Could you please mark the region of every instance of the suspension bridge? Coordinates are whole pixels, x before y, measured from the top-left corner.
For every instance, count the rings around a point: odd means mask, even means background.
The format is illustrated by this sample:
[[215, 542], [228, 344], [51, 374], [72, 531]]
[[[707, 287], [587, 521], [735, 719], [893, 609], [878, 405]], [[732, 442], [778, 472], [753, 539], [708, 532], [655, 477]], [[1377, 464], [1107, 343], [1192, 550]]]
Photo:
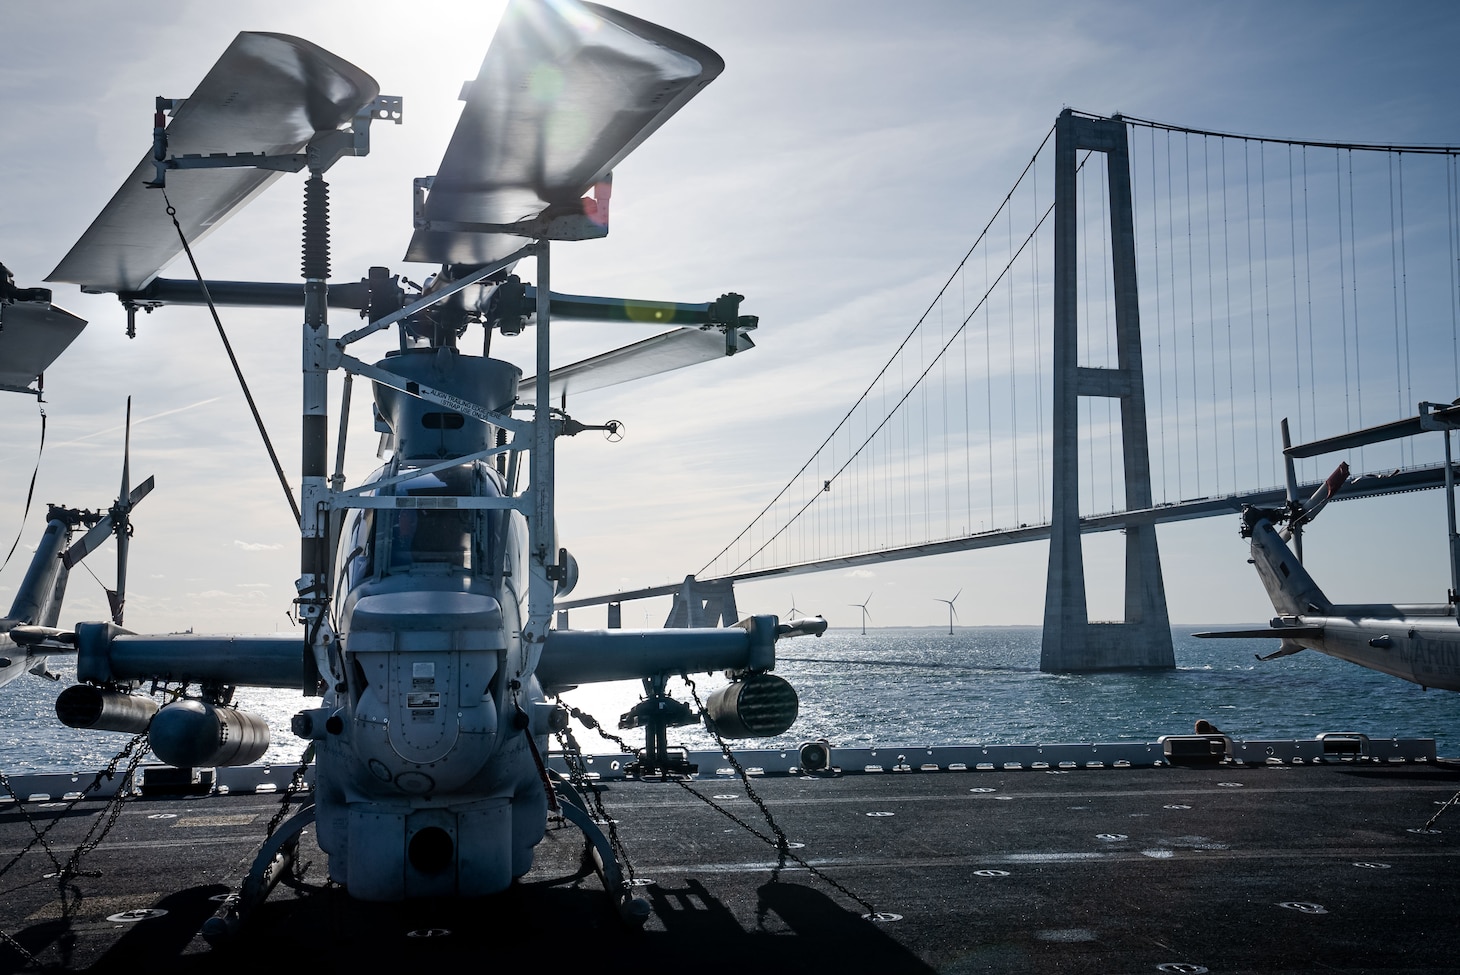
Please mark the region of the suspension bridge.
[[[1233, 513], [1246, 504], [1276, 504], [1284, 500], [1281, 419], [1300, 445], [1415, 415], [1420, 400], [1451, 401], [1460, 391], [1460, 146], [1329, 143], [1217, 133], [1129, 117], [1105, 117], [1062, 111], [974, 242], [877, 373], [806, 462], [762, 503], [746, 526], [683, 582], [562, 601], [559, 610], [608, 603], [611, 628], [623, 601], [673, 594], [669, 627], [736, 622], [733, 583], [1045, 539], [1050, 543], [1041, 669], [1052, 671], [1174, 666], [1155, 525]], [[1357, 477], [1350, 498], [1440, 487], [1445, 480], [1439, 440], [1411, 438], [1344, 453]], [[1106, 624], [1088, 619], [1081, 534], [1116, 530], [1125, 534], [1125, 620]], [[1336, 458], [1298, 460], [1300, 493], [1313, 491]]]

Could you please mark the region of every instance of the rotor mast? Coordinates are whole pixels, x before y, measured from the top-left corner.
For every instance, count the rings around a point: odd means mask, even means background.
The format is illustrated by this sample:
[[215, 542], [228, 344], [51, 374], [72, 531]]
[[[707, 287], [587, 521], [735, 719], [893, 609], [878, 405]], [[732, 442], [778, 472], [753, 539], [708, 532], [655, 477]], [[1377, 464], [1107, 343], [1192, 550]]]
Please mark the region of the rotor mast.
[[532, 494], [532, 516], [529, 520], [529, 617], [523, 636], [528, 649], [528, 672], [534, 670], [550, 627], [555, 593], [554, 576], [565, 571], [565, 565], [554, 565], [555, 527], [554, 489], [555, 485], [555, 432], [551, 420], [550, 301], [550, 246], [547, 238], [539, 238], [535, 246], [538, 287], [536, 306], [536, 371], [530, 490]]

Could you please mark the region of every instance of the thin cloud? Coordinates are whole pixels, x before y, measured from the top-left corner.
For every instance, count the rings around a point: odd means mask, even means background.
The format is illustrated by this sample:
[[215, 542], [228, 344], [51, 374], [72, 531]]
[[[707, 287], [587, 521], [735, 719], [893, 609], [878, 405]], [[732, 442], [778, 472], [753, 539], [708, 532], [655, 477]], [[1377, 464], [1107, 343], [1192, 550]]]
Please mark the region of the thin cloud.
[[[222, 397], [213, 397], [132, 420], [132, 425], [137, 426], [167, 416], [188, 411], [218, 401]], [[55, 444], [55, 448], [80, 445], [86, 442], [125, 429], [125, 423], [111, 426], [71, 440]]]

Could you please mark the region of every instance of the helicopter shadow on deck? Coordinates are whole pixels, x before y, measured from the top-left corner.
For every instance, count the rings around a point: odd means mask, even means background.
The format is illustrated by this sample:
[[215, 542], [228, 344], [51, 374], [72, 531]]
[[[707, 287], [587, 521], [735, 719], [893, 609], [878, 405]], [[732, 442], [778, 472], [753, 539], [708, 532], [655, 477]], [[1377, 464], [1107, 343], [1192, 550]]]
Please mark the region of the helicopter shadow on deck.
[[[374, 904], [352, 900], [338, 888], [304, 885], [259, 909], [246, 932], [233, 944], [209, 952], [195, 935], [217, 904], [208, 899], [222, 887], [193, 888], [168, 896], [157, 904], [171, 913], [132, 928], [87, 971], [257, 973], [266, 958], [318, 958], [329, 971], [376, 970], [385, 958], [406, 961], [419, 970], [459, 964], [477, 965], [509, 941], [519, 951], [540, 950], [559, 962], [572, 958], [596, 973], [669, 971], [691, 967], [697, 974], [834, 970], [840, 974], [933, 971], [881, 929], [814, 888], [780, 880], [724, 891], [693, 877], [677, 878], [644, 889], [654, 911], [647, 930], [635, 930], [620, 922], [595, 878], [576, 873], [527, 881], [499, 894], [473, 899], [440, 899]], [[52, 921], [45, 936], [34, 928], [19, 935], [28, 948], [39, 949], [66, 937], [65, 925]], [[731, 900], [755, 909], [736, 916]]]

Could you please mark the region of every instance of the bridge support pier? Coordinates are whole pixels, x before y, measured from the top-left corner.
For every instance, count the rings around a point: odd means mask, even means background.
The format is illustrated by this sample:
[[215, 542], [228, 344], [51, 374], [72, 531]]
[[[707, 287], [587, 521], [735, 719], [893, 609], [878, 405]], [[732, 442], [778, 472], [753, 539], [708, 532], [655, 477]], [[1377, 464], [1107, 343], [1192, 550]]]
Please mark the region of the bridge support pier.
[[675, 592], [673, 605], [664, 626], [668, 628], [730, 626], [739, 621], [732, 580], [728, 579], [700, 583], [693, 575], [687, 575], [679, 590]]
[[[1127, 130], [1123, 119], [1082, 119], [1066, 109], [1056, 121], [1055, 165], [1053, 483], [1048, 574], [1040, 670], [1058, 672], [1135, 668], [1174, 669], [1174, 655], [1154, 524], [1125, 528], [1125, 622], [1092, 624], [1088, 618], [1079, 513], [1079, 397], [1119, 398], [1126, 511], [1151, 508], [1150, 464], [1142, 360]], [[1078, 341], [1077, 156], [1082, 149], [1106, 155], [1110, 209], [1114, 306], [1118, 355], [1116, 369], [1080, 366]]]

